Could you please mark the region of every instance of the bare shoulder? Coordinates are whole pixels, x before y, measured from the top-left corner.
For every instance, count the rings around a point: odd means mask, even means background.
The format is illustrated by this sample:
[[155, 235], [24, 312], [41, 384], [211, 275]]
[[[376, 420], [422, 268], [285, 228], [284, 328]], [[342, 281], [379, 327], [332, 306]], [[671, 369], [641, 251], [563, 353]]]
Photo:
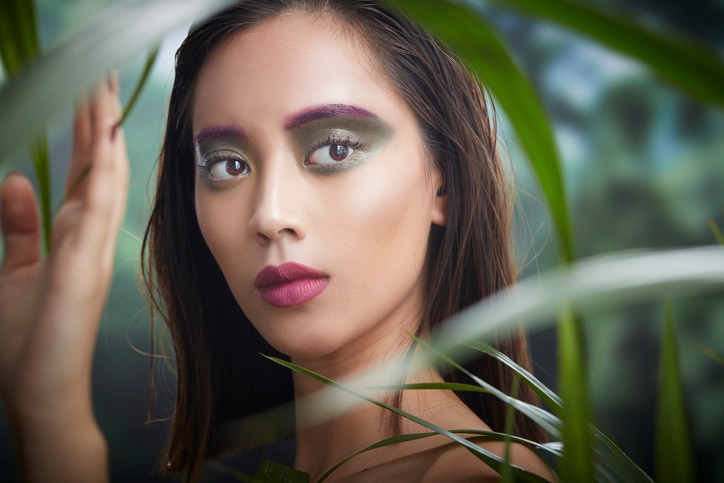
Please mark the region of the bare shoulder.
[[[450, 443], [441, 448], [439, 455], [429, 467], [421, 481], [428, 482], [448, 481], [457, 483], [499, 481], [500, 475], [476, 457], [470, 451], [455, 443]], [[537, 475], [549, 481], [556, 481], [555, 475], [533, 450], [523, 445], [512, 444], [510, 458], [513, 464], [529, 472]], [[505, 449], [504, 443], [486, 443], [479, 446], [503, 457]]]

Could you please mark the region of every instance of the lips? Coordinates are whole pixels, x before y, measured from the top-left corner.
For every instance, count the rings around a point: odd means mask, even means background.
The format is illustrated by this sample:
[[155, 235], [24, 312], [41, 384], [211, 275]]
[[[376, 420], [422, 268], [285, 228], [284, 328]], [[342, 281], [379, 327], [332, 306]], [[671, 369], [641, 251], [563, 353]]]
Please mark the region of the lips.
[[329, 283], [329, 276], [325, 273], [300, 264], [290, 262], [277, 266], [268, 265], [259, 272], [254, 280], [254, 284], [261, 298], [274, 307], [286, 308], [301, 305], [313, 299], [322, 293]]

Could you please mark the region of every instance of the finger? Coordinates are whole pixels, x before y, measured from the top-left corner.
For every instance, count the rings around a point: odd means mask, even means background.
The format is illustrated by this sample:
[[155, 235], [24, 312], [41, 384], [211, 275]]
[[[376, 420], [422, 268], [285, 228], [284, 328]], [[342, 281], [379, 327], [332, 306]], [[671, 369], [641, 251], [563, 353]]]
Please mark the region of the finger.
[[83, 98], [77, 106], [73, 126], [73, 146], [71, 158], [66, 181], [65, 199], [82, 198], [82, 192], [81, 188], [85, 177], [90, 166], [90, 161], [92, 141], [92, 127], [90, 102], [87, 98]]
[[40, 261], [40, 244], [41, 236], [38, 210], [33, 187], [26, 177], [18, 173], [11, 173], [0, 186], [0, 226], [4, 243], [4, 255], [0, 271], [10, 270], [36, 263]]
[[117, 124], [121, 114], [121, 106], [116, 94], [117, 90], [111, 81], [100, 85], [95, 94], [91, 108], [92, 130], [93, 128], [91, 155], [93, 161], [89, 175], [84, 201], [84, 215], [79, 236], [90, 245], [85, 248], [91, 253], [102, 254], [108, 246], [114, 247], [120, 218], [124, 210], [128, 176], [127, 158], [124, 138]]

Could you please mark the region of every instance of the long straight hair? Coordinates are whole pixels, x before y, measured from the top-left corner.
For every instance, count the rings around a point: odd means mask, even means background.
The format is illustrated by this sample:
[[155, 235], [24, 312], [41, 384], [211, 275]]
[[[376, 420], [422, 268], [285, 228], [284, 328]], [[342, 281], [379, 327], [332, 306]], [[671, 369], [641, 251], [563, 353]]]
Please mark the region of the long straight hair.
[[[290, 372], [261, 358], [258, 353], [280, 355], [258, 334], [232, 295], [220, 269], [201, 235], [194, 208], [194, 160], [190, 112], [197, 77], [210, 53], [225, 40], [244, 29], [285, 12], [308, 12], [326, 15], [366, 45], [371, 57], [414, 111], [429, 156], [442, 175], [449, 202], [448, 225], [431, 227], [427, 254], [428, 284], [421, 333], [425, 333], [467, 306], [515, 282], [515, 271], [510, 250], [511, 199], [505, 171], [497, 152], [495, 117], [476, 78], [448, 51], [423, 30], [403, 16], [371, 0], [250, 0], [238, 3], [192, 29], [176, 54], [176, 73], [170, 101], [165, 138], [159, 164], [156, 198], [143, 243], [143, 274], [153, 308], [165, 321], [173, 338], [178, 376], [174, 417], [162, 468], [169, 473], [185, 473], [191, 479], [198, 475], [204, 459], [227, 449], [216, 444], [220, 425], [294, 399]], [[465, 392], [458, 396], [494, 430], [503, 431], [507, 406], [491, 395]], [[503, 391], [510, 392], [515, 378], [510, 370], [491, 357], [483, 356], [467, 364], [467, 368]], [[522, 332], [499, 340], [496, 347], [525, 367], [530, 367], [526, 342]], [[540, 441], [544, 436], [536, 424], [517, 412], [514, 423], [514, 434]], [[518, 397], [535, 404], [534, 393], [523, 384]], [[462, 381], [465, 377], [453, 369], [443, 371], [447, 381]]]

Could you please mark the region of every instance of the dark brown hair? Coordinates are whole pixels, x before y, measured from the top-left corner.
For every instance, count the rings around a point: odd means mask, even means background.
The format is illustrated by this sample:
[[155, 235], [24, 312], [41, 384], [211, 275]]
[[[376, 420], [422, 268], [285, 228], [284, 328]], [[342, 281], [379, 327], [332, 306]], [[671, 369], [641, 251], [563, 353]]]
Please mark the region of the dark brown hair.
[[[214, 443], [221, 423], [250, 415], [293, 398], [291, 373], [261, 358], [258, 353], [279, 354], [258, 334], [233, 297], [199, 230], [194, 207], [194, 164], [190, 112], [196, 79], [210, 53], [224, 40], [248, 27], [286, 11], [304, 11], [330, 15], [365, 42], [378, 66], [413, 109], [432, 161], [442, 174], [449, 203], [447, 227], [433, 226], [429, 235], [427, 300], [421, 329], [423, 333], [465, 307], [513, 283], [516, 276], [510, 253], [511, 208], [506, 176], [496, 148], [495, 114], [490, 112], [479, 83], [461, 63], [430, 36], [402, 16], [371, 0], [251, 0], [239, 3], [193, 28], [176, 55], [176, 74], [170, 102], [165, 140], [160, 160], [156, 198], [144, 241], [144, 276], [153, 306], [166, 322], [173, 338], [178, 372], [176, 407], [166, 455], [169, 472], [197, 475], [204, 458], [225, 450]], [[493, 396], [475, 393], [458, 394], [493, 430], [502, 431], [507, 407]], [[484, 356], [466, 365], [470, 370], [507, 393], [513, 385], [513, 374], [494, 359]], [[498, 341], [497, 347], [520, 364], [529, 366], [525, 337], [521, 334]], [[515, 415], [514, 433], [537, 441], [542, 438], [539, 427], [520, 414]], [[523, 386], [519, 398], [534, 403], [534, 394]], [[443, 375], [449, 381], [465, 380], [452, 369]]]

